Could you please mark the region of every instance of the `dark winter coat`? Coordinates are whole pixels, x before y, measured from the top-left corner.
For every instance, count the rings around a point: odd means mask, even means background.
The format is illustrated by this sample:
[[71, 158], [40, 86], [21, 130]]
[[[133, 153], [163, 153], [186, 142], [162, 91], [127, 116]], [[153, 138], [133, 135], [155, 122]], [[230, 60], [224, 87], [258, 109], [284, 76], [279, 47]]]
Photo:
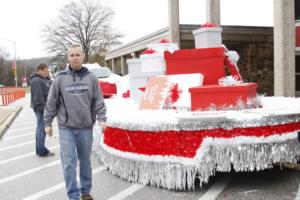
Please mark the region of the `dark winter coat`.
[[46, 105], [46, 103], [50, 86], [51, 85], [51, 81], [49, 78], [45, 78], [35, 73], [31, 75], [31, 83], [30, 81], [31, 89], [31, 106], [35, 112], [43, 112]]

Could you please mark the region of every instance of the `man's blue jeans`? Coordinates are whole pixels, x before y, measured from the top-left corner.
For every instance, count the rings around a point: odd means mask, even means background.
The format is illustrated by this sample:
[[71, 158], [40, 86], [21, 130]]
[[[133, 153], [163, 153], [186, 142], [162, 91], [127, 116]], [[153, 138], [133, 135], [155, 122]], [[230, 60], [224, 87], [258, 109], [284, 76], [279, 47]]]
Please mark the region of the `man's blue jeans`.
[[36, 154], [40, 156], [44, 156], [48, 154], [49, 152], [49, 151], [45, 146], [45, 142], [46, 134], [44, 130], [45, 129], [45, 125], [43, 117], [43, 112], [40, 112], [36, 111], [35, 113], [37, 121], [36, 134]]
[[[90, 159], [92, 147], [92, 143], [93, 137], [92, 128], [69, 128], [59, 127], [60, 151], [64, 177], [66, 186], [67, 194], [70, 200], [77, 200], [80, 198], [80, 194], [90, 193], [92, 186], [92, 176], [91, 159]], [[77, 159], [79, 160], [80, 170], [79, 169], [80, 177], [80, 190], [77, 185], [76, 175]]]

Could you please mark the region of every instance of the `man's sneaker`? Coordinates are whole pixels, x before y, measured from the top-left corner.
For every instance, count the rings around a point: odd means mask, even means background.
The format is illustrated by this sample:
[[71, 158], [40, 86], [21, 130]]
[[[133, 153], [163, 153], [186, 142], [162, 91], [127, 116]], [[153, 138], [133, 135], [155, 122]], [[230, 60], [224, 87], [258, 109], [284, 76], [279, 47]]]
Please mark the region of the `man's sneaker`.
[[49, 152], [45, 155], [38, 155], [41, 157], [51, 157], [55, 156], [55, 153], [51, 152]]
[[89, 194], [82, 194], [81, 197], [82, 200], [93, 200], [93, 197]]

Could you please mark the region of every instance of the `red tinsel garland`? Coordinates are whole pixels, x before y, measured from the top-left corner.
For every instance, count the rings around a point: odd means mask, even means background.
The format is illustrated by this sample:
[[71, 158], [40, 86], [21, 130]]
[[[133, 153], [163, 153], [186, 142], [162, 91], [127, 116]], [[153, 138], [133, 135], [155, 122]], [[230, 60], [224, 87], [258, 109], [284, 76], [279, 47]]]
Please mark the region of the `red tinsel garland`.
[[218, 129], [207, 130], [191, 131], [176, 131], [172, 130], [168, 131], [142, 131], [124, 130], [124, 129], [108, 127], [105, 131], [104, 136], [104, 143], [110, 147], [124, 152], [128, 152], [147, 155], [175, 156], [193, 158], [202, 143], [204, 138], [232, 138], [240, 136], [265, 137], [271, 136], [277, 134], [283, 135], [283, 134], [295, 131], [300, 129], [300, 122], [278, 125], [247, 128], [235, 128], [230, 130]]

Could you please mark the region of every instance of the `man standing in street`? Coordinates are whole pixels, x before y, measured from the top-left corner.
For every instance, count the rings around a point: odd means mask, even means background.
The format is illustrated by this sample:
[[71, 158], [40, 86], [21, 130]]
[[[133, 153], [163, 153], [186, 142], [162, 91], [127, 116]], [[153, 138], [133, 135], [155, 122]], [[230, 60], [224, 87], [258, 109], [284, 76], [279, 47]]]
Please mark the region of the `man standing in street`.
[[37, 72], [32, 75], [31, 78], [31, 106], [33, 109], [36, 116], [37, 121], [36, 136], [36, 155], [40, 156], [41, 157], [54, 156], [54, 153], [51, 153], [45, 146], [45, 139], [46, 135], [44, 130], [45, 128], [44, 117], [43, 119], [44, 111], [44, 107], [45, 109], [48, 94], [50, 85], [51, 85], [51, 81], [48, 76], [49, 76], [49, 68], [47, 64], [43, 63], [40, 63], [37, 68]]
[[[81, 192], [81, 199], [86, 200], [94, 200], [90, 194], [92, 186], [92, 180], [91, 155], [93, 135], [92, 131], [93, 125], [97, 119], [103, 130], [106, 126], [106, 108], [102, 93], [98, 86], [98, 81], [94, 74], [88, 71], [89, 70], [81, 65], [84, 59], [84, 54], [80, 45], [72, 45], [68, 50], [67, 56], [69, 64], [66, 69], [58, 74], [50, 90], [44, 116], [46, 126], [45, 130], [47, 134], [52, 135], [52, 129], [51, 125], [54, 118], [57, 114], [57, 118], [59, 129], [60, 153], [67, 194], [70, 200], [78, 200]], [[76, 177], [77, 158], [79, 160], [80, 170], [79, 174], [80, 180], [80, 188], [78, 188]]]

